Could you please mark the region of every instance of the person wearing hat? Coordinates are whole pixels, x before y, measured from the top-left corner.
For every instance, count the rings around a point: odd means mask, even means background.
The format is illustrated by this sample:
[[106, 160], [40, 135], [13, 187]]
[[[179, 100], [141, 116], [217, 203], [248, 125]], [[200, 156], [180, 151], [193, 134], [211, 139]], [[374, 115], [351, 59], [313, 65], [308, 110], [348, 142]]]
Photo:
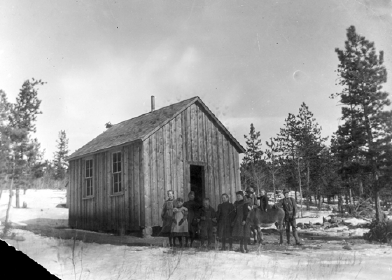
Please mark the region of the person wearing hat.
[[252, 187], [247, 187], [246, 191], [246, 195], [245, 196], [247, 201], [251, 207], [254, 205], [258, 206], [257, 196], [255, 195], [254, 188]]
[[217, 220], [216, 219], [216, 213], [214, 209], [210, 206], [210, 202], [209, 198], [204, 198], [203, 201], [203, 206], [199, 211], [198, 217], [200, 218], [200, 235], [201, 247], [204, 247], [205, 243], [206, 240], [207, 242], [207, 249], [210, 248], [211, 244], [214, 243], [214, 228], [216, 225]]
[[296, 245], [302, 245], [299, 240], [299, 239], [296, 228], [296, 218], [297, 208], [295, 200], [291, 197], [289, 197], [289, 192], [288, 188], [283, 190], [284, 197], [281, 201], [280, 204], [282, 205], [283, 209], [285, 212], [285, 223], [287, 240], [287, 244], [290, 244], [290, 225], [292, 228], [293, 236], [294, 236], [296, 243]]
[[262, 189], [261, 192], [260, 196], [256, 198], [259, 200], [260, 200], [260, 209], [265, 212], [267, 212], [268, 202], [269, 199], [267, 195], [266, 194], [264, 189]]
[[232, 223], [232, 238], [239, 239], [240, 243], [240, 251], [244, 253], [249, 252], [247, 247], [250, 236], [250, 225], [246, 221], [249, 211], [249, 207], [248, 209], [249, 203], [244, 200], [244, 195], [242, 190], [236, 192], [236, 200], [234, 204], [234, 209], [235, 213], [233, 222]]

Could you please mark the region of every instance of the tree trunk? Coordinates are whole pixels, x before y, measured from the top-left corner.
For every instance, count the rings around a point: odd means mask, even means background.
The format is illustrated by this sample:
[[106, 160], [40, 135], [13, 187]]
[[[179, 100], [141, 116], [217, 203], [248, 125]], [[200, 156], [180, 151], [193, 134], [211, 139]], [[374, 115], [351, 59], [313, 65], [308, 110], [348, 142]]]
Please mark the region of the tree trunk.
[[20, 208], [19, 193], [19, 187], [16, 187], [16, 208]]
[[382, 222], [384, 220], [384, 216], [380, 206], [380, 203], [379, 192], [377, 189], [375, 192], [375, 203], [376, 215], [376, 219], [378, 222]]
[[[272, 173], [273, 185], [273, 189], [275, 195], [276, 192], [275, 183], [275, 173], [274, 175], [275, 172]], [[276, 203], [276, 196], [274, 195], [274, 203]]]
[[[306, 179], [306, 183], [308, 196], [307, 205], [307, 210], [311, 209], [310, 208], [310, 202], [312, 201], [312, 197], [310, 193], [310, 183], [309, 166], [309, 162], [306, 163], [307, 167], [306, 165], [307, 170]], [[309, 199], [310, 197], [310, 201]]]
[[319, 199], [318, 203], [319, 201], [318, 205], [318, 209], [321, 210], [322, 202], [322, 197], [320, 194]]
[[301, 205], [301, 212], [300, 210], [301, 215], [301, 219], [303, 215], [302, 214], [303, 198], [301, 183], [301, 176], [300, 172], [299, 157], [297, 161], [298, 173], [298, 180], [299, 184], [300, 196], [301, 202], [300, 207]]
[[350, 187], [349, 189], [349, 200], [351, 205], [353, 205], [352, 191]]
[[9, 200], [7, 208], [5, 222], [3, 230], [4, 235], [6, 235], [9, 227], [8, 223], [9, 217], [9, 213], [11, 206], [12, 202], [13, 190], [12, 191], [13, 185], [13, 179], [12, 177], [9, 189]]
[[362, 197], [364, 192], [363, 189], [363, 184], [362, 180], [360, 180], [359, 185], [359, 193], [360, 197]]
[[298, 203], [298, 199], [297, 194], [298, 188], [295, 188], [295, 199], [296, 203]]

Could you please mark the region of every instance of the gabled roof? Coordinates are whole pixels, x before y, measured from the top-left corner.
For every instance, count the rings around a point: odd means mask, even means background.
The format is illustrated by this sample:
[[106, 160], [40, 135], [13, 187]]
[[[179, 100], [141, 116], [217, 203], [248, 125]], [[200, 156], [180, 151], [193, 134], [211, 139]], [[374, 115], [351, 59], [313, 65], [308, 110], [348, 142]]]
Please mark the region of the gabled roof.
[[183, 111], [194, 103], [198, 103], [207, 113], [229, 138], [239, 153], [243, 153], [245, 150], [201, 100], [199, 97], [195, 97], [170, 105], [125, 121], [119, 123], [109, 128], [101, 134], [73, 153], [67, 158], [70, 160], [86, 155], [136, 141], [143, 141]]

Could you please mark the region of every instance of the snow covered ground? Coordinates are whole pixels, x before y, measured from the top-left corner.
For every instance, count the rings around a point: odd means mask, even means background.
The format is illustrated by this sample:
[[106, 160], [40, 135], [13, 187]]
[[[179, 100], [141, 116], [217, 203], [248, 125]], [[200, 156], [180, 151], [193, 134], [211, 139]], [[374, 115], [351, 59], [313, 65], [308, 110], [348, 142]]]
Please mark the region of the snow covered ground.
[[[252, 245], [250, 254], [244, 254], [237, 252], [203, 251], [196, 249], [174, 250], [167, 248], [153, 247], [120, 246], [107, 244], [87, 243], [81, 241], [65, 240], [41, 236], [26, 230], [18, 229], [12, 229], [13, 233], [24, 238], [24, 242], [8, 239], [4, 240], [10, 245], [21, 251], [61, 279], [227, 279], [370, 279], [376, 277], [380, 279], [392, 279], [392, 249], [390, 245], [370, 244], [362, 240], [346, 240], [304, 239], [305, 246], [279, 246], [277, 236], [273, 234], [266, 234], [266, 244], [259, 249]], [[21, 202], [27, 201], [28, 209], [11, 209], [11, 221], [17, 225], [26, 225], [39, 227], [63, 227], [67, 225], [68, 210], [64, 208], [55, 208], [59, 203], [65, 203], [65, 192], [57, 190], [28, 190], [26, 195], [21, 195]], [[4, 191], [0, 203], [0, 220], [4, 221], [6, 207], [8, 200], [8, 193]]]

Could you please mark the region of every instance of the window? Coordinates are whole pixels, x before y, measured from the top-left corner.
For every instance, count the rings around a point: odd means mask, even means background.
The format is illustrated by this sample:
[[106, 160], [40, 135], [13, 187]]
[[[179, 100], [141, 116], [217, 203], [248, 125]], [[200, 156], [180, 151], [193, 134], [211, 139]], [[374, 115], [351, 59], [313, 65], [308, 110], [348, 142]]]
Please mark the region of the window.
[[121, 173], [122, 169], [121, 160], [121, 152], [116, 152], [112, 154], [112, 194], [117, 193], [122, 191], [122, 182]]
[[91, 159], [87, 160], [85, 160], [85, 197], [88, 197], [93, 196], [93, 160]]

